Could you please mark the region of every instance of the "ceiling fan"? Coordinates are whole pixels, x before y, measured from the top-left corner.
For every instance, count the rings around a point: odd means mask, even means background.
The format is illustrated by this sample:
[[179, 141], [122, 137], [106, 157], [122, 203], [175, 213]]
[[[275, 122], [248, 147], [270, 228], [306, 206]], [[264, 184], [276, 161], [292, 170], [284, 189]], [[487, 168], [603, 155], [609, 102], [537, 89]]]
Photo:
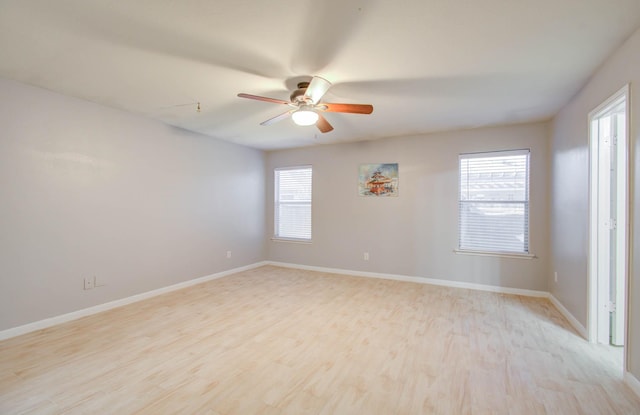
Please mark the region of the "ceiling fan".
[[306, 126], [315, 124], [322, 133], [326, 133], [334, 129], [320, 112], [334, 112], [364, 114], [371, 114], [374, 106], [366, 104], [355, 104], [331, 103], [321, 102], [321, 99], [331, 86], [330, 82], [323, 78], [314, 75], [310, 82], [299, 82], [296, 89], [290, 96], [290, 101], [242, 93], [238, 93], [238, 97], [286, 105], [292, 108], [288, 111], [262, 122], [261, 125], [269, 125], [282, 120], [290, 116], [297, 125]]

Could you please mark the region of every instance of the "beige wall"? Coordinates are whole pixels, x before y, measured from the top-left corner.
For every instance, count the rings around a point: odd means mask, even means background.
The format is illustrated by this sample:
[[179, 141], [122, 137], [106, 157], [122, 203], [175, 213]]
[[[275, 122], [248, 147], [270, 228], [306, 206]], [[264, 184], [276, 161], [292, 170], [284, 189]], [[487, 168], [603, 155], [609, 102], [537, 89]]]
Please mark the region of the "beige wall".
[[631, 128], [630, 132], [631, 142], [630, 160], [632, 184], [630, 199], [632, 220], [631, 237], [632, 248], [629, 288], [629, 337], [627, 341], [629, 370], [640, 379], [640, 170], [638, 166], [640, 159], [640, 148], [638, 144], [640, 137], [640, 94], [637, 89], [640, 84], [640, 29], [617, 50], [592, 77], [582, 90], [555, 118], [552, 125], [552, 223], [552, 268], [558, 271], [559, 283], [549, 282], [550, 291], [586, 328], [588, 311], [587, 290], [587, 276], [589, 168], [588, 135], [588, 113], [626, 84], [631, 82]]
[[[264, 259], [264, 156], [262, 152], [238, 146], [170, 127], [142, 117], [5, 80], [0, 80], [0, 330], [6, 329], [259, 261]], [[97, 275], [107, 286], [83, 292], [83, 277]], [[226, 259], [226, 250], [232, 250], [232, 259]]]
[[[273, 234], [273, 167], [313, 164], [313, 244], [298, 244], [274, 241], [268, 241], [268, 255], [271, 260], [306, 265], [441, 279], [524, 289], [547, 290], [548, 256], [548, 124], [532, 124], [470, 130], [420, 136], [269, 152], [267, 156], [267, 231]], [[457, 245], [457, 215], [458, 153], [511, 149], [531, 148], [531, 250], [539, 258], [530, 260], [454, 254], [453, 250]], [[357, 177], [359, 163], [399, 162], [399, 197], [371, 198], [357, 196]], [[365, 262], [362, 255], [365, 251], [370, 253], [370, 260]]]

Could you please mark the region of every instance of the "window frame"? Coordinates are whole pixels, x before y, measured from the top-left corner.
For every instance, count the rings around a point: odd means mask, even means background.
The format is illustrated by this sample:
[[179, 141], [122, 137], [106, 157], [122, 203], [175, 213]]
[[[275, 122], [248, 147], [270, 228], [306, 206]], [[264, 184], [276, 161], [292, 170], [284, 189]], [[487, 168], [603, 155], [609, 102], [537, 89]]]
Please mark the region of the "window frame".
[[[280, 167], [274, 168], [274, 174], [273, 178], [274, 188], [274, 208], [273, 235], [272, 240], [277, 241], [301, 243], [311, 243], [313, 234], [313, 165], [300, 165], [298, 166]], [[309, 238], [300, 238], [296, 237], [279, 235], [280, 214], [281, 210], [280, 206], [284, 204], [292, 204], [304, 206], [309, 206], [309, 221], [308, 225], [310, 234]], [[293, 171], [295, 170], [309, 170], [311, 174], [309, 186], [310, 186], [310, 200], [297, 202], [291, 200], [284, 202], [280, 199], [279, 173], [285, 171]]]
[[[531, 249], [531, 198], [530, 194], [531, 184], [531, 149], [527, 148], [517, 149], [467, 153], [461, 153], [458, 157], [458, 169], [457, 173], [458, 179], [457, 191], [458, 205], [458, 215], [457, 246], [454, 252], [460, 254], [465, 254], [487, 256], [510, 257], [528, 259], [536, 258]], [[519, 155], [526, 155], [526, 185], [525, 193], [526, 199], [522, 201], [502, 200], [492, 201], [498, 203], [506, 202], [511, 203], [522, 203], [525, 209], [526, 226], [525, 231], [526, 238], [524, 251], [513, 251], [495, 250], [488, 247], [477, 249], [462, 248], [462, 204], [469, 202], [479, 202], [471, 200], [462, 200], [462, 173], [461, 175], [462, 160], [476, 158], [487, 158], [509, 156], [516, 156]]]

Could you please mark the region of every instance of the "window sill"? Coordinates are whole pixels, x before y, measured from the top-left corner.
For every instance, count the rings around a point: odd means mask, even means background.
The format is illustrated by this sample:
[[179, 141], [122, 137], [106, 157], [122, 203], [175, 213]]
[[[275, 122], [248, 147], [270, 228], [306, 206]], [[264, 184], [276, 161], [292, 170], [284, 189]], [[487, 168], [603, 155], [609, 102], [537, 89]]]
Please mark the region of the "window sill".
[[299, 244], [312, 244], [312, 240], [296, 239], [290, 238], [272, 237], [271, 240], [275, 242], [281, 242]]
[[453, 249], [454, 253], [459, 254], [465, 255], [486, 256], [507, 258], [522, 259], [530, 260], [539, 258], [536, 255], [527, 253], [517, 253], [497, 252], [481, 251], [467, 250]]

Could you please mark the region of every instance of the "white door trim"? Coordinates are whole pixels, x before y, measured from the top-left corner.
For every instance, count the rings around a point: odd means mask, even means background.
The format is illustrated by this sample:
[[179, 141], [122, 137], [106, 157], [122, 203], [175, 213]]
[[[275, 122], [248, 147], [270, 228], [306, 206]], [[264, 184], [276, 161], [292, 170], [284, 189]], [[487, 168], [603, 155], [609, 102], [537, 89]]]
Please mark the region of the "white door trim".
[[[597, 242], [593, 235], [598, 230], [597, 215], [593, 207], [597, 205], [597, 181], [598, 161], [598, 137], [594, 135], [592, 121], [604, 110], [616, 102], [624, 98], [626, 102], [625, 127], [625, 137], [618, 138], [618, 145], [625, 154], [624, 166], [619, 166], [625, 169], [626, 185], [621, 189], [624, 193], [626, 202], [624, 206], [624, 221], [628, 230], [629, 226], [629, 188], [630, 184], [629, 165], [630, 107], [630, 85], [627, 84], [594, 109], [588, 113], [589, 179], [589, 221], [588, 280], [588, 320], [587, 325], [590, 342], [597, 342], [598, 307], [597, 290], [598, 285], [597, 276]], [[624, 247], [620, 247], [623, 251], [626, 259], [624, 272], [622, 276], [626, 294], [628, 297], [629, 247], [629, 232], [626, 231]], [[625, 298], [623, 306], [623, 313], [625, 321], [625, 339], [628, 338], [628, 302]], [[625, 346], [624, 361], [624, 368], [627, 368], [627, 349]]]

